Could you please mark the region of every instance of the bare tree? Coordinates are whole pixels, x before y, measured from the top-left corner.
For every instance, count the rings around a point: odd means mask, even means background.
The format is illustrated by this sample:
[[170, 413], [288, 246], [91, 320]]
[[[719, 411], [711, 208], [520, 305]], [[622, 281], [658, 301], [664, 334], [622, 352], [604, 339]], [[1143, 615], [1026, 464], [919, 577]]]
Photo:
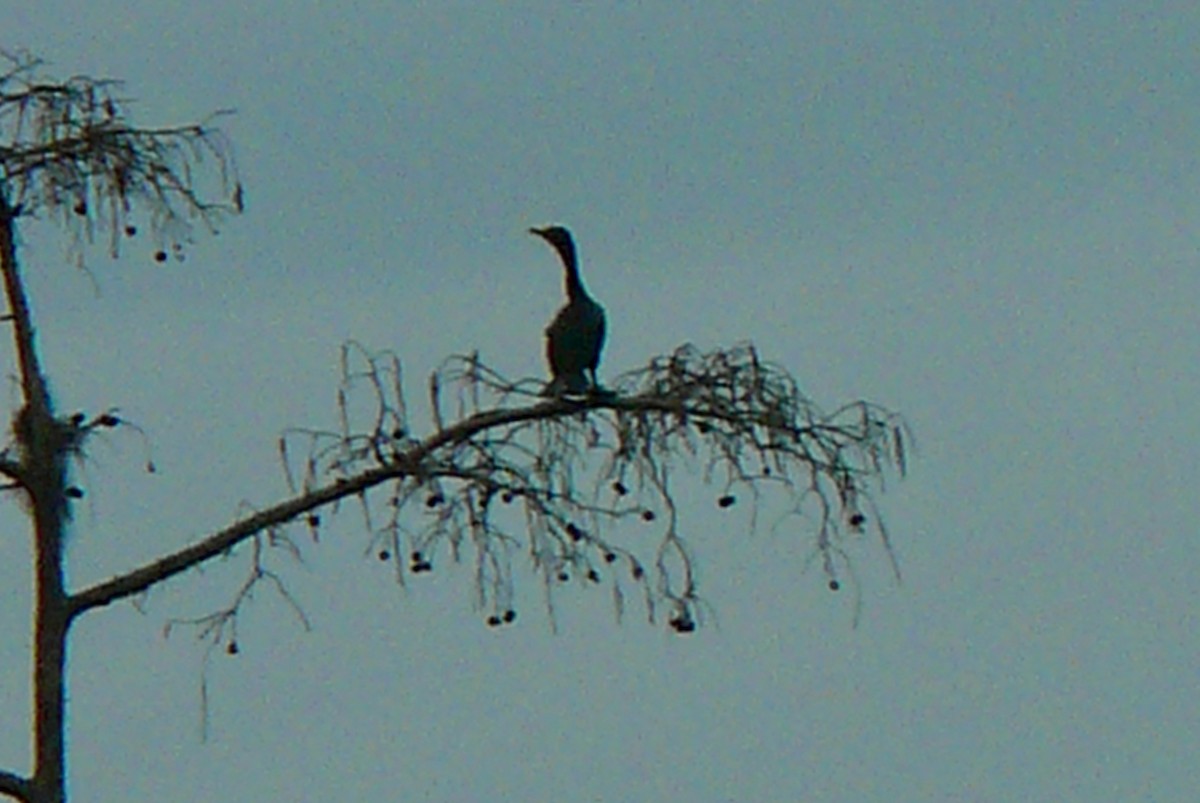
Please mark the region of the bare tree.
[[[813, 553], [833, 590], [849, 567], [846, 543], [869, 533], [878, 539], [899, 577], [886, 529], [871, 500], [889, 467], [905, 473], [907, 432], [897, 415], [862, 400], [825, 414], [802, 393], [788, 373], [746, 345], [704, 353], [687, 345], [617, 379], [610, 392], [574, 399], [544, 399], [535, 381], [510, 382], [473, 355], [452, 357], [429, 380], [432, 429], [421, 436], [409, 415], [399, 358], [354, 344], [344, 345], [339, 425], [331, 430], [290, 429], [280, 438], [280, 454], [291, 495], [171, 553], [87, 588], [67, 589], [63, 577], [64, 525], [80, 492], [70, 481], [69, 462], [84, 454], [92, 434], [125, 424], [115, 413], [58, 415], [38, 356], [31, 310], [16, 255], [16, 231], [21, 220], [58, 219], [82, 260], [83, 246], [104, 235], [114, 258], [137, 232], [134, 215], [147, 219], [159, 261], [182, 254], [197, 227], [213, 231], [224, 215], [241, 212], [243, 195], [229, 141], [209, 122], [161, 129], [136, 128], [127, 118], [118, 83], [81, 77], [56, 82], [41, 78], [39, 62], [25, 55], [8, 55], [0, 87], [0, 261], [23, 402], [12, 416], [11, 441], [0, 453], [0, 473], [26, 503], [33, 526], [35, 563], [34, 768], [29, 776], [0, 771], [0, 793], [32, 803], [65, 801], [64, 656], [69, 627], [83, 613], [142, 593], [165, 580], [239, 548], [250, 558], [247, 578], [232, 600], [209, 615], [168, 625], [191, 625], [210, 646], [237, 652], [237, 617], [254, 589], [265, 583], [294, 604], [282, 577], [263, 560], [269, 549], [299, 554], [305, 537], [318, 538], [322, 513], [350, 501], [362, 509], [370, 552], [394, 564], [397, 581], [429, 571], [440, 554], [471, 563], [478, 605], [492, 627], [514, 622], [514, 558], [527, 557], [544, 587], [551, 615], [555, 591], [571, 583], [610, 584], [618, 616], [630, 590], [637, 593], [651, 623], [663, 618], [678, 633], [691, 633], [705, 616], [691, 549], [683, 537], [671, 470], [682, 462], [699, 463], [727, 508], [745, 493], [756, 506], [761, 494], [781, 493], [788, 511], [816, 511]], [[659, 536], [649, 548], [630, 545], [620, 537], [622, 519], [658, 528]]]

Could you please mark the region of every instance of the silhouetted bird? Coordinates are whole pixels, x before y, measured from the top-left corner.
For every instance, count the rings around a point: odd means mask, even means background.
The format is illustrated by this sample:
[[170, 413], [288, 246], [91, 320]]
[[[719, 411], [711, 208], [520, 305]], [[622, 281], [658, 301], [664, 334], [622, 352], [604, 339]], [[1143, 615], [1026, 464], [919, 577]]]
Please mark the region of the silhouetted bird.
[[570, 232], [560, 225], [544, 228], [532, 228], [530, 232], [546, 240], [559, 254], [565, 269], [565, 286], [568, 302], [556, 315], [545, 331], [547, 339], [547, 356], [553, 379], [543, 393], [547, 396], [558, 396], [565, 393], [582, 394], [598, 388], [596, 372], [606, 335], [606, 323], [604, 310], [587, 292], [580, 278], [575, 247]]

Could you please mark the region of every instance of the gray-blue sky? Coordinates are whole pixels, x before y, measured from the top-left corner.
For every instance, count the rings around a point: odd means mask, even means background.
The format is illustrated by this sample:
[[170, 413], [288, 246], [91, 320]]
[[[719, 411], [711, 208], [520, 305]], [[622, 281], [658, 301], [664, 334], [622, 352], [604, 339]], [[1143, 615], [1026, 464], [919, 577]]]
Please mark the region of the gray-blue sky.
[[[264, 595], [243, 624], [243, 654], [211, 664], [212, 740], [197, 742], [199, 655], [186, 638], [160, 639], [164, 618], [209, 610], [237, 573], [189, 577], [150, 597], [145, 616], [126, 605], [86, 617], [71, 644], [71, 768], [74, 799], [761, 800], [1184, 799], [1197, 785], [1196, 621], [1197, 339], [1200, 89], [1200, 15], [1192, 3], [866, 4], [806, 11], [784, 4], [453, 4], [292, 4], [47, 4], [5, 10], [5, 45], [28, 45], [58, 71], [124, 77], [144, 123], [176, 122], [228, 106], [250, 209], [178, 263], [160, 267], [133, 245], [119, 264], [91, 254], [96, 285], [69, 265], [51, 228], [27, 229], [24, 251], [48, 366], [65, 409], [119, 406], [147, 429], [161, 473], [141, 474], [142, 445], [119, 435], [95, 452], [70, 563], [78, 582], [100, 578], [227, 522], [243, 499], [264, 504], [284, 493], [274, 442], [283, 426], [332, 424], [337, 348], [347, 337], [399, 351], [415, 384], [447, 354], [475, 349], [508, 375], [541, 374], [541, 326], [561, 301], [556, 265], [525, 227], [558, 220], [576, 229], [589, 286], [608, 307], [612, 335], [601, 373], [615, 374], [687, 340], [706, 348], [751, 338], [826, 404], [866, 396], [902, 410], [919, 435], [914, 475], [882, 498], [906, 577], [897, 589], [877, 548], [855, 552], [865, 591], [860, 627], [851, 630], [851, 597], [825, 592], [818, 572], [800, 573], [809, 546], [800, 527], [745, 537], [746, 511], [719, 518], [698, 489], [686, 521], [720, 624], [683, 641], [630, 619], [616, 627], [605, 590], [559, 594], [560, 635], [548, 633], [535, 577], [523, 577], [520, 627], [493, 633], [469, 607], [470, 570], [445, 567], [403, 591], [370, 559], [357, 518], [346, 513], [289, 576], [316, 629], [303, 635], [284, 606]], [[28, 641], [6, 639], [0, 653], [0, 762], [24, 769]], [[11, 601], [0, 613], [5, 632], [27, 632], [27, 540], [10, 506], [0, 556]]]

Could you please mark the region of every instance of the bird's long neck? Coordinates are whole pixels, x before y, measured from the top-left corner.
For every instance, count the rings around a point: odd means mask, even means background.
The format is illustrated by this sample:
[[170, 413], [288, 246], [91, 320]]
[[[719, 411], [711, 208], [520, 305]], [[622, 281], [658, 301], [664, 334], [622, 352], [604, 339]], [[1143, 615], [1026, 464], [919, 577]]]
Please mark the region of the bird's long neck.
[[558, 244], [557, 249], [565, 269], [565, 287], [567, 296], [570, 301], [575, 301], [589, 298], [580, 276], [577, 257], [573, 245], [569, 243]]

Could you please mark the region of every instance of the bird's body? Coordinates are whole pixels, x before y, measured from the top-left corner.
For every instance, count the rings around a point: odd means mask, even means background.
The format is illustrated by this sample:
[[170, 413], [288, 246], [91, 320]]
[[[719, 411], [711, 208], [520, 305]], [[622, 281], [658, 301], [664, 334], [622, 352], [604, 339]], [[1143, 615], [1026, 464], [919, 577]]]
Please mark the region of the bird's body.
[[547, 342], [547, 358], [553, 377], [544, 395], [583, 394], [598, 388], [596, 373], [606, 336], [606, 322], [604, 309], [587, 293], [581, 281], [574, 243], [568, 230], [558, 225], [546, 228], [529, 230], [553, 246], [563, 262], [565, 273], [565, 286], [568, 302], [558, 312], [545, 331]]

